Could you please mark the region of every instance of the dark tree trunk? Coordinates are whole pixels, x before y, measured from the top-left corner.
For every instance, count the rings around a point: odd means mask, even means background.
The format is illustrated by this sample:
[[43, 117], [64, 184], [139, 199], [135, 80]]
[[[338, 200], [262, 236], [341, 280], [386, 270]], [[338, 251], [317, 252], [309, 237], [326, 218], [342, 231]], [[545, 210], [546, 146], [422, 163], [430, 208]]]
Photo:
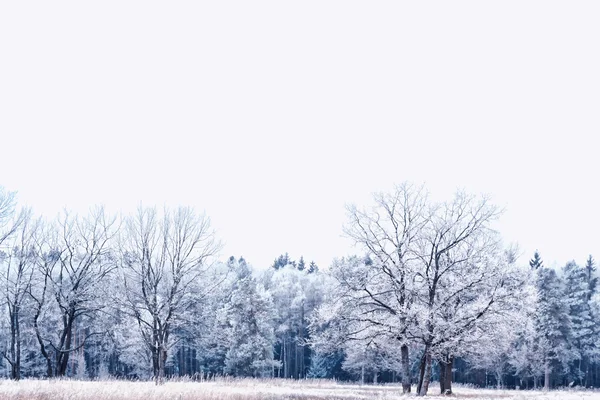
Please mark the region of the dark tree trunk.
[[20, 380], [21, 356], [21, 343], [20, 332], [19, 311], [17, 307], [16, 315], [16, 319], [15, 332], [16, 340], [15, 361], [13, 375], [13, 379]]
[[53, 371], [51, 358], [49, 353], [47, 351], [43, 339], [39, 330], [38, 320], [42, 309], [37, 309], [34, 318], [34, 327], [39, 346], [40, 346], [40, 350], [42, 354], [46, 361], [47, 369], [47, 377], [52, 379], [53, 375]]
[[420, 386], [420, 391], [418, 392], [418, 396], [426, 396], [428, 391], [429, 384], [431, 379], [431, 364], [432, 360], [431, 358], [431, 354], [427, 348], [424, 357], [424, 372], [422, 382]]
[[422, 385], [425, 372], [425, 364], [426, 358], [424, 353], [420, 361], [419, 371], [419, 375], [417, 385], [417, 389], [416, 391], [418, 395], [421, 391]]
[[440, 362], [440, 382], [441, 394], [446, 395], [452, 394], [452, 373], [454, 358], [453, 356], [449, 356], [446, 362]]
[[446, 370], [445, 365], [444, 363], [440, 361], [439, 364], [439, 376], [440, 392], [443, 396], [444, 393], [445, 385], [445, 378]]
[[56, 375], [60, 377], [65, 376], [67, 371], [68, 363], [71, 350], [72, 337], [72, 333], [74, 320], [74, 311], [68, 314], [66, 318], [67, 322], [64, 326], [65, 331], [63, 334], [63, 339], [60, 344], [59, 350], [57, 353], [57, 366]]
[[417, 390], [417, 396], [426, 396], [431, 377], [431, 363], [432, 361], [430, 349], [430, 344], [426, 344], [423, 356], [421, 360], [419, 379]]
[[152, 345], [151, 350], [152, 356], [153, 376], [156, 384], [158, 384], [159, 370], [159, 351], [157, 347]]
[[19, 306], [15, 305], [11, 310], [9, 305], [10, 325], [10, 353], [11, 359], [9, 362], [11, 369], [10, 375], [12, 380], [19, 380], [20, 378], [21, 353], [20, 346], [20, 331], [19, 310]]
[[411, 373], [410, 368], [409, 349], [407, 345], [401, 345], [401, 355], [402, 381], [403, 393], [411, 393]]

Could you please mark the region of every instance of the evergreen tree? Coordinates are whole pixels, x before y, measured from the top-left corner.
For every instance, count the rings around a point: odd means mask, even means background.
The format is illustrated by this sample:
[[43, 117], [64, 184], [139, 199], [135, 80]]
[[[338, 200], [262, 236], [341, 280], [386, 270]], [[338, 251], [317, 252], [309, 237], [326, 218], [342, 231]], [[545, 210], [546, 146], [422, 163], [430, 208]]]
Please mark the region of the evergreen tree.
[[312, 260], [307, 271], [309, 274], [318, 272], [319, 270], [317, 264], [313, 261]]
[[573, 353], [576, 357], [577, 363], [576, 367], [572, 372], [575, 379], [579, 380], [580, 384], [584, 383], [585, 371], [584, 366], [587, 364], [589, 357], [592, 353], [595, 341], [594, 334], [595, 322], [592, 315], [589, 302], [589, 289], [586, 269], [579, 266], [573, 261], [567, 263], [563, 270], [565, 278], [565, 294], [572, 323], [572, 334], [573, 344], [578, 353]]
[[297, 267], [299, 271], [303, 271], [305, 268], [305, 262], [303, 258], [303, 256], [301, 256], [299, 260], [298, 265]]
[[320, 352], [314, 352], [311, 360], [309, 369], [307, 373], [307, 378], [318, 379], [328, 378], [330, 371], [329, 365], [330, 363], [326, 355]]
[[595, 261], [591, 255], [587, 258], [585, 269], [586, 273], [586, 277], [588, 285], [588, 300], [592, 299], [591, 298], [596, 292], [598, 277], [594, 276], [596, 269]]
[[535, 270], [543, 267], [543, 261], [542, 261], [539, 253], [538, 250], [536, 250], [533, 257], [529, 262], [530, 267]]
[[569, 313], [569, 307], [564, 295], [565, 291], [563, 282], [552, 268], [539, 268], [537, 282], [538, 297], [536, 315], [536, 347], [544, 363], [543, 367], [545, 374], [544, 387], [549, 390], [550, 384], [551, 372], [556, 372], [567, 369], [572, 357], [570, 344], [572, 336], [571, 325], [571, 319]]
[[282, 255], [275, 259], [273, 265], [271, 266], [275, 269], [279, 269], [284, 267], [289, 264], [290, 265], [296, 265], [296, 262], [290, 259], [289, 255], [286, 251], [286, 253]]

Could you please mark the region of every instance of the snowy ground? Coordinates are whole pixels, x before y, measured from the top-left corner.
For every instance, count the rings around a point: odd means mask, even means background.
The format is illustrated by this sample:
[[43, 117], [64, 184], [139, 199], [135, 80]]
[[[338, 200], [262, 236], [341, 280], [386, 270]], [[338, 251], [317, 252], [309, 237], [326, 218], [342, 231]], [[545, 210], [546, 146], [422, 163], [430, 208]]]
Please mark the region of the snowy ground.
[[[149, 382], [105, 381], [101, 382], [24, 380], [19, 382], [0, 380], [0, 400], [10, 399], [19, 400], [80, 400], [84, 399], [101, 400], [123, 400], [127, 399], [144, 400], [248, 400], [283, 399], [306, 400], [326, 399], [331, 400], [382, 399], [381, 400], [405, 399], [410, 396], [402, 396], [399, 386], [366, 386], [340, 384], [330, 381], [312, 381], [256, 380], [244, 379], [242, 380], [223, 380], [207, 382], [170, 382], [158, 387]], [[548, 393], [528, 391], [500, 391], [463, 388], [457, 387], [453, 398], [474, 400], [495, 399], [518, 400], [585, 400], [600, 399], [600, 392], [566, 391], [557, 391]], [[435, 395], [437, 387], [433, 385], [427, 398], [436, 399], [448, 398]]]

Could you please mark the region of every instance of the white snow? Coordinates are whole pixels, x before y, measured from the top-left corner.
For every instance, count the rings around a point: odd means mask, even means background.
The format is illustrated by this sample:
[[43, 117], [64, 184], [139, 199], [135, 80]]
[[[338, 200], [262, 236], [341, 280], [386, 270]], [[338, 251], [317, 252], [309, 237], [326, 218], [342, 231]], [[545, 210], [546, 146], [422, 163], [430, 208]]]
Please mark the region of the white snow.
[[[324, 380], [295, 381], [275, 379], [220, 379], [215, 381], [197, 382], [186, 381], [170, 382], [157, 386], [150, 382], [104, 381], [46, 380], [23, 380], [19, 382], [0, 380], [0, 399], [73, 400], [91, 399], [96, 400], [168, 400], [222, 400], [305, 399], [309, 400], [320, 399], [342, 400], [349, 399], [382, 399], [386, 400], [416, 398], [414, 394], [406, 396], [401, 394], [401, 387], [394, 385], [381, 386], [345, 384]], [[478, 389], [466, 388], [457, 386], [453, 398], [459, 399], [483, 400], [492, 399], [521, 400], [600, 400], [600, 392], [588, 391], [553, 391], [549, 392]], [[447, 397], [437, 395], [437, 387], [432, 385], [428, 399], [447, 399]]]

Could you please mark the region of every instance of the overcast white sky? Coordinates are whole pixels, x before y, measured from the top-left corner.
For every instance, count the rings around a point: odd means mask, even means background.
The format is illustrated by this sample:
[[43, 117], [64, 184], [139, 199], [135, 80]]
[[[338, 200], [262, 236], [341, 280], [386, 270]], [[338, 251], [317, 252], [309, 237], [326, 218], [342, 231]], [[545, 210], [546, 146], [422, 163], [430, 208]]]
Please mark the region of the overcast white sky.
[[507, 210], [500, 224], [507, 240], [518, 241], [527, 259], [537, 247], [549, 265], [575, 258], [582, 263], [590, 252], [600, 258], [598, 182], [598, 137], [600, 122], [600, 3], [596, 1], [441, 1], [437, 2], [361, 1], [118, 1], [92, 2], [1, 2], [0, 12], [0, 185], [19, 192], [20, 201], [51, 217], [63, 207], [84, 211], [92, 204], [103, 203], [110, 209], [130, 210], [139, 204], [189, 204], [207, 212], [226, 245], [222, 256], [242, 255], [257, 267], [268, 265], [282, 251], [324, 264], [352, 250], [341, 236], [345, 202], [365, 203], [373, 191], [390, 189], [396, 181], [424, 181], [433, 193], [443, 197], [458, 187], [489, 194]]

